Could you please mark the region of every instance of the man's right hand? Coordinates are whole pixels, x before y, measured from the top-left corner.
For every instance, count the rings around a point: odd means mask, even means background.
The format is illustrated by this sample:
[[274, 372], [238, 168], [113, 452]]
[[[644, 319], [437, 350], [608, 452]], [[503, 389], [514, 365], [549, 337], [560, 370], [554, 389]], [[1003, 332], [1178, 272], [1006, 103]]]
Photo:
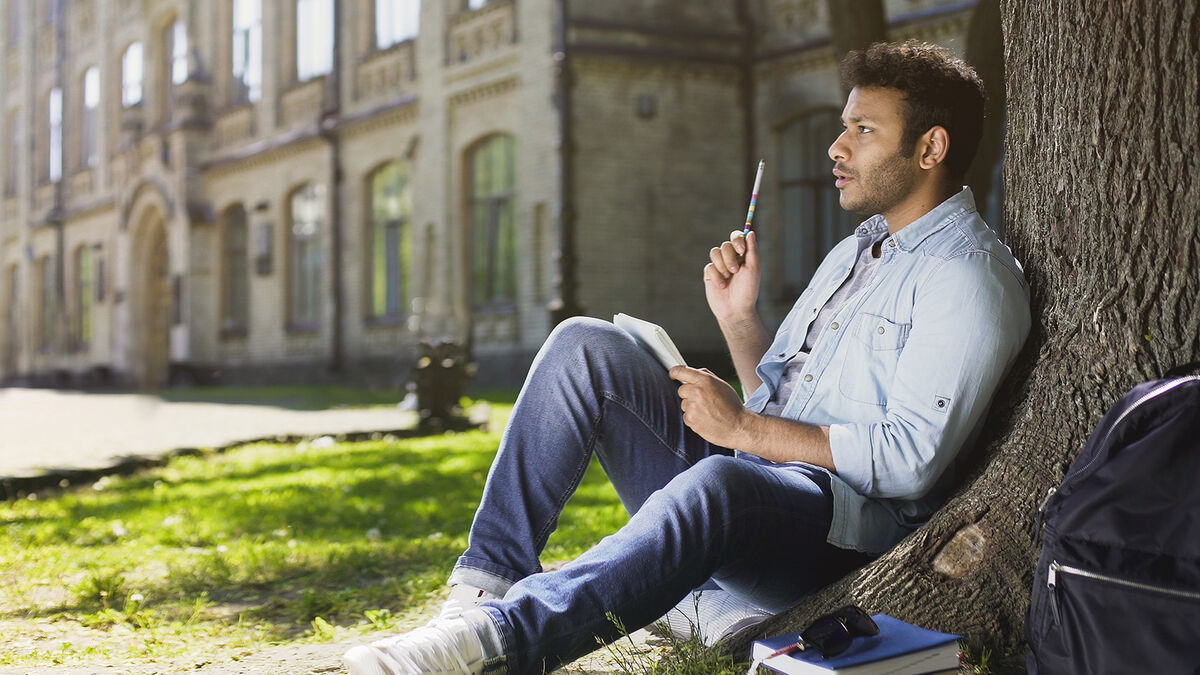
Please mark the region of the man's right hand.
[[726, 324], [740, 322], [754, 317], [760, 277], [756, 232], [744, 237], [742, 229], [731, 232], [729, 240], [710, 250], [711, 262], [706, 265], [703, 273], [706, 297], [711, 310], [718, 321]]

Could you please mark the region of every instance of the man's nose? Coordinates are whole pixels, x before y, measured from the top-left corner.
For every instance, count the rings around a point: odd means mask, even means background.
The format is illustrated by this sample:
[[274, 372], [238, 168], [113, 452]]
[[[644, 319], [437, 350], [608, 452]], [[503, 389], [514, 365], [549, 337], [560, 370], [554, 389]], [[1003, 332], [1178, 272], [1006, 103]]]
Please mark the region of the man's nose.
[[837, 162], [845, 160], [847, 157], [847, 151], [843, 142], [845, 132], [842, 132], [835, 140], [828, 150], [828, 155], [833, 161]]

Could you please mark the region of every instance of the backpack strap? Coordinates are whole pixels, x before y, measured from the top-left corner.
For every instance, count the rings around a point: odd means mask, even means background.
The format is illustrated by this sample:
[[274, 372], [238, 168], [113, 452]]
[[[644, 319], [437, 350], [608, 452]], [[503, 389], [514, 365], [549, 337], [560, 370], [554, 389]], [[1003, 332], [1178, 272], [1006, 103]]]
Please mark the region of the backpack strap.
[[1172, 368], [1163, 374], [1163, 379], [1168, 379], [1182, 377], [1196, 374], [1200, 374], [1200, 361], [1192, 361], [1192, 362], [1179, 365]]

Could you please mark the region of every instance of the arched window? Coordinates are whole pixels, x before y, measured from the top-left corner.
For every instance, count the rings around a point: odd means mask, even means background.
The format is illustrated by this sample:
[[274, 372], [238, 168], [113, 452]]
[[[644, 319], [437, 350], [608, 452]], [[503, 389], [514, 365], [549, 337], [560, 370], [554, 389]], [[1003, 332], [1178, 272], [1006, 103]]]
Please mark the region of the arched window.
[[92, 314], [95, 296], [95, 279], [92, 246], [84, 244], [77, 247], [74, 255], [73, 266], [74, 292], [75, 299], [71, 333], [73, 337], [73, 346], [77, 351], [87, 350], [92, 340]]
[[369, 269], [369, 318], [399, 317], [404, 314], [408, 300], [407, 278], [411, 260], [411, 195], [408, 166], [400, 162], [391, 162], [374, 172], [369, 180], [370, 220], [367, 233]]
[[311, 330], [319, 327], [321, 304], [320, 300], [322, 256], [321, 235], [324, 228], [326, 206], [324, 185], [307, 185], [295, 191], [290, 198], [289, 257], [289, 313], [290, 327], [302, 330]]
[[780, 134], [780, 175], [783, 239], [781, 249], [780, 281], [782, 300], [794, 300], [806, 288], [817, 266], [829, 250], [840, 240], [851, 233], [858, 218], [840, 208], [839, 197], [831, 172], [833, 164], [828, 155], [828, 148], [841, 132], [840, 112], [833, 107], [810, 111], [785, 127]]
[[249, 296], [249, 276], [247, 218], [244, 207], [239, 203], [226, 210], [223, 220], [221, 255], [221, 325], [221, 333], [225, 338], [245, 335], [248, 322]]
[[513, 137], [499, 133], [482, 141], [468, 152], [468, 214], [470, 226], [471, 288], [472, 303], [476, 307], [503, 306], [515, 303], [517, 295], [515, 202], [515, 159]]
[[125, 50], [122, 60], [122, 106], [129, 107], [140, 104], [142, 100], [143, 71], [144, 67], [142, 42], [132, 42]]

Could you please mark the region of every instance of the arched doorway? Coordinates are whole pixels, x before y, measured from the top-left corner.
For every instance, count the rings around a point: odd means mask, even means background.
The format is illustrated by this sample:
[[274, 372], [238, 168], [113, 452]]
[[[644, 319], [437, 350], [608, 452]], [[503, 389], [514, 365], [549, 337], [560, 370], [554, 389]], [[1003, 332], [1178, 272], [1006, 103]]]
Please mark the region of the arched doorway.
[[166, 385], [169, 373], [171, 301], [168, 249], [165, 223], [161, 214], [152, 211], [144, 218], [135, 238], [130, 293], [133, 313], [130, 367], [135, 384], [143, 389], [153, 389]]

